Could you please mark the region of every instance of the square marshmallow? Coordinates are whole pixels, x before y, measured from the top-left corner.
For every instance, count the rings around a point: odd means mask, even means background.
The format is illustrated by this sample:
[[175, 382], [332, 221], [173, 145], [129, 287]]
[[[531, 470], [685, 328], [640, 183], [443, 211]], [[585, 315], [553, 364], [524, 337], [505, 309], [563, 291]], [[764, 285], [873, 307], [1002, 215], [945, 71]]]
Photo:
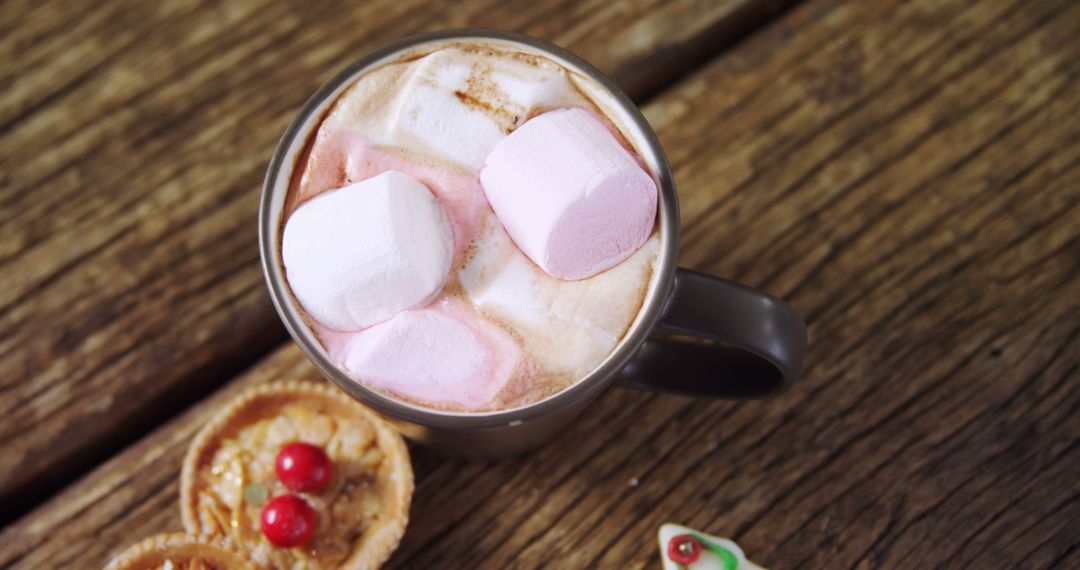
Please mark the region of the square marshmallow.
[[456, 49], [445, 49], [426, 56], [416, 63], [416, 68], [406, 82], [393, 111], [388, 130], [389, 143], [400, 146], [422, 148], [439, 157], [475, 170], [482, 167], [485, 159], [498, 142], [537, 111], [555, 107], [572, 91], [565, 73], [560, 70], [534, 65], [514, 59], [485, 59], [478, 54]]

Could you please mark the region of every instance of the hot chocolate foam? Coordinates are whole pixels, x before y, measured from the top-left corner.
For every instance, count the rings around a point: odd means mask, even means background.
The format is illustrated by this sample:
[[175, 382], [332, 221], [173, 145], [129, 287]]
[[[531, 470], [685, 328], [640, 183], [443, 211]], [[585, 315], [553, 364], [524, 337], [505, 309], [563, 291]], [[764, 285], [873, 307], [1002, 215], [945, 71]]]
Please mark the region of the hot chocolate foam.
[[[526, 121], [552, 110], [566, 108], [584, 109], [599, 117], [607, 117], [578, 86], [585, 80], [543, 57], [479, 45], [455, 44], [423, 56], [384, 65], [363, 75], [338, 97], [318, 128], [297, 168], [285, 208], [285, 224], [301, 204], [324, 192], [371, 178], [391, 170], [403, 172], [429, 189], [444, 208], [453, 232], [453, 265], [441, 296], [434, 303], [397, 313], [386, 322], [355, 332], [340, 332], [309, 313], [309, 322], [331, 357], [358, 382], [410, 401], [435, 408], [469, 411], [501, 409], [527, 404], [559, 391], [578, 380], [602, 362], [623, 337], [641, 307], [660, 243], [656, 233], [619, 263], [588, 278], [570, 281], [551, 276], [522, 252], [488, 204], [478, 174], [491, 151]], [[622, 132], [608, 123], [613, 134]]]
[[472, 257], [457, 274], [465, 294], [481, 311], [518, 332], [525, 351], [541, 369], [552, 375], [572, 381], [582, 377], [606, 357], [620, 340], [639, 309], [658, 249], [659, 239], [655, 235], [622, 263], [589, 279], [569, 281], [551, 277], [529, 260], [515, 244], [493, 214], [485, 213], [483, 230], [477, 240]]

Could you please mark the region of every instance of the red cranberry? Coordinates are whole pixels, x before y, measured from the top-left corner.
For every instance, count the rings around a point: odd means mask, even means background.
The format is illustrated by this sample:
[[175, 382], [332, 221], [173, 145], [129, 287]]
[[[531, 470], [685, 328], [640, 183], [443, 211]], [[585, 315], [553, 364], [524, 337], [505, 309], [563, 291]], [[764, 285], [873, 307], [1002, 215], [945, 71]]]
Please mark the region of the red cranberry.
[[301, 492], [317, 492], [326, 487], [331, 481], [333, 470], [330, 459], [322, 449], [310, 444], [299, 442], [287, 444], [279, 453], [276, 460], [276, 471], [280, 481], [290, 489]]
[[700, 558], [701, 550], [701, 544], [695, 539], [688, 535], [680, 535], [671, 538], [668, 544], [667, 551], [668, 557], [673, 561], [684, 566], [692, 564]]
[[280, 547], [294, 547], [305, 543], [313, 536], [317, 523], [317, 516], [315, 510], [301, 497], [294, 495], [282, 495], [272, 499], [263, 508], [261, 519], [261, 528], [263, 533], [270, 542]]

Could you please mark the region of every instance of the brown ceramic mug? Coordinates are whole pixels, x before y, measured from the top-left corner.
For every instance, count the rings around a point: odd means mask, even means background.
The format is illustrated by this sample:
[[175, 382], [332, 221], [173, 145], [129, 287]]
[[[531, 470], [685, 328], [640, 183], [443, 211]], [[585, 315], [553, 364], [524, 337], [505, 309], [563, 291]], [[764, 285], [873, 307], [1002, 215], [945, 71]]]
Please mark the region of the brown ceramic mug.
[[[508, 455], [534, 447], [560, 431], [612, 382], [652, 390], [720, 398], [758, 398], [777, 394], [788, 388], [800, 373], [807, 337], [802, 319], [789, 305], [759, 290], [677, 267], [679, 220], [677, 196], [670, 168], [656, 137], [640, 111], [612, 81], [591, 65], [569, 52], [541, 40], [503, 31], [469, 29], [437, 32], [409, 37], [384, 47], [355, 62], [322, 86], [306, 104], [282, 137], [270, 162], [260, 202], [259, 238], [263, 270], [273, 302], [292, 337], [326, 377], [361, 402], [380, 413], [411, 438], [452, 453], [480, 457]], [[451, 41], [465, 41], [511, 48], [540, 55], [593, 80], [604, 89], [605, 109], [618, 115], [660, 188], [658, 229], [662, 243], [643, 305], [624, 337], [602, 363], [572, 386], [543, 400], [520, 408], [480, 413], [446, 412], [414, 405], [374, 391], [351, 379], [332, 362], [293, 304], [281, 265], [280, 234], [283, 207], [294, 169], [307, 142], [330, 105], [356, 78], [379, 66]]]

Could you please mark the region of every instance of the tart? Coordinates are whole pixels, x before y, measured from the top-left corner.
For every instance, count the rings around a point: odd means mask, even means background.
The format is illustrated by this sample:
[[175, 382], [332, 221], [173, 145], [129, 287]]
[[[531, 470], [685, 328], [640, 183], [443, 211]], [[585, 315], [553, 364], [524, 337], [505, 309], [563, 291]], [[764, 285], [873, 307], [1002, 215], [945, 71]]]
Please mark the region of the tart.
[[177, 533], [152, 536], [131, 546], [116, 557], [107, 565], [106, 570], [255, 570], [255, 566], [243, 556], [223, 546], [219, 541], [206, 537], [200, 537]]
[[[404, 440], [375, 414], [336, 389], [309, 382], [284, 382], [252, 388], [228, 405], [197, 434], [185, 457], [181, 478], [181, 514], [186, 532], [221, 539], [225, 544], [246, 554], [258, 567], [282, 570], [365, 569], [380, 567], [396, 547], [406, 527], [413, 488], [413, 476]], [[276, 465], [283, 449], [298, 442], [323, 450], [333, 466], [332, 474], [317, 490], [288, 488], [280, 479]], [[269, 540], [273, 529], [261, 529], [268, 502], [298, 497], [314, 511], [313, 532], [299, 544], [287, 548]]]

